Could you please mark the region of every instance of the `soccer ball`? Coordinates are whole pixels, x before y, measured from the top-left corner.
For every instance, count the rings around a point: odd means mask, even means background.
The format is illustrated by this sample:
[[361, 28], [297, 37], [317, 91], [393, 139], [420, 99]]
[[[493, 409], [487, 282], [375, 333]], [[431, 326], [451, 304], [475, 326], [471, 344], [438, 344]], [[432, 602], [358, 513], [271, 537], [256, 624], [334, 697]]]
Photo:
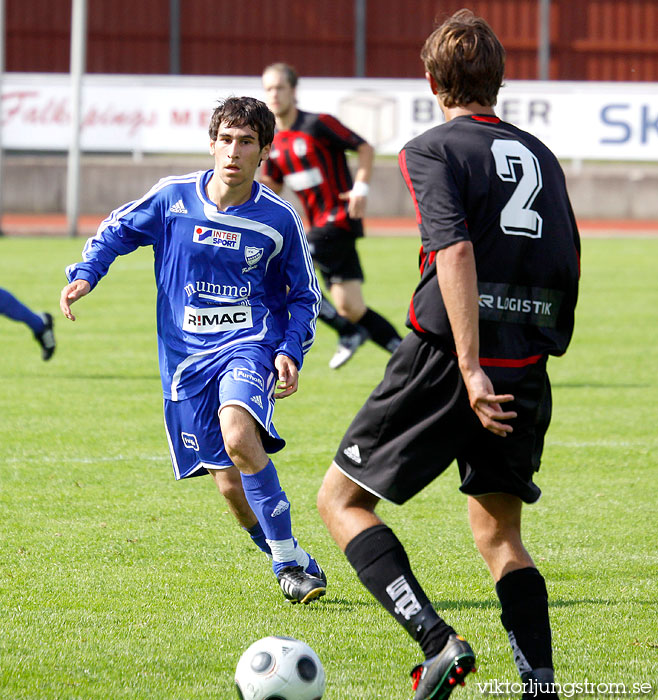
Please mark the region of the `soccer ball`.
[[252, 644], [242, 655], [236, 667], [235, 680], [238, 696], [242, 700], [321, 700], [325, 687], [325, 673], [319, 657], [306, 643], [290, 637], [278, 636], [269, 636], [261, 639]]

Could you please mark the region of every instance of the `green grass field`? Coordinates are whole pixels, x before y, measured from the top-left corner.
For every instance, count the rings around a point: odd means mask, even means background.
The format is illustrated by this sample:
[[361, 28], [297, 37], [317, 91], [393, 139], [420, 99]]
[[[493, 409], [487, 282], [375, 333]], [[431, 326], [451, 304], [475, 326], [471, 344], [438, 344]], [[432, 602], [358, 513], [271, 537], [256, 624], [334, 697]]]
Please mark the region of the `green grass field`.
[[[232, 520], [209, 478], [174, 482], [162, 421], [162, 401], [157, 365], [151, 254], [146, 249], [119, 260], [93, 294], [76, 305], [77, 323], [57, 318], [58, 349], [51, 363], [43, 363], [28, 329], [0, 317], [0, 699], [67, 699], [227, 700], [234, 696], [232, 677], [240, 653], [261, 635], [282, 634], [302, 638], [318, 651], [327, 672], [326, 700], [410, 698], [409, 669], [420, 660], [415, 645], [364, 589], [326, 532], [315, 509], [315, 494], [343, 431], [383, 372], [387, 355], [371, 343], [338, 373], [326, 368], [336, 337], [322, 326], [301, 376], [299, 393], [277, 405], [276, 425], [289, 444], [275, 461], [293, 506], [293, 525], [298, 538], [321, 562], [329, 577], [328, 595], [310, 607], [285, 604], [265, 559]], [[635, 697], [633, 683], [648, 697], [658, 692], [658, 523], [656, 487], [658, 476], [658, 239], [585, 239], [583, 246], [583, 275], [575, 338], [566, 357], [549, 363], [554, 389], [554, 415], [538, 480], [545, 495], [525, 512], [525, 540], [548, 581], [558, 682], [601, 684], [589, 697]], [[518, 680], [491, 581], [472, 541], [454, 467], [403, 508], [382, 504], [380, 513], [406, 545], [417, 575], [449, 622], [469, 639], [477, 652], [479, 671], [452, 698], [485, 698], [485, 682]], [[0, 283], [34, 308], [56, 312], [66, 264], [79, 260], [82, 239], [0, 239]], [[359, 244], [367, 272], [366, 299], [404, 330], [405, 311], [416, 280], [416, 238], [367, 238]], [[605, 684], [626, 683], [627, 695], [611, 693]]]

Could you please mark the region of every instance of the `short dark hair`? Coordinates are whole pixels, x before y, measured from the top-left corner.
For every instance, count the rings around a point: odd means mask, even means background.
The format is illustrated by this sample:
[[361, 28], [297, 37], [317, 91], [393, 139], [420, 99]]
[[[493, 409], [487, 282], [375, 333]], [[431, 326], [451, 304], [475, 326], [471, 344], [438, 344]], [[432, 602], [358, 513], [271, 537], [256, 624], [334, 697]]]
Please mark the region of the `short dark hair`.
[[271, 144], [274, 138], [275, 124], [275, 117], [264, 102], [252, 97], [236, 97], [232, 96], [225, 99], [220, 100], [211, 117], [208, 132], [212, 141], [216, 141], [221, 124], [225, 123], [228, 127], [241, 127], [246, 126], [251, 128], [258, 133], [261, 149]]
[[446, 108], [474, 102], [491, 107], [496, 104], [498, 92], [503, 83], [505, 60], [505, 50], [489, 24], [483, 19], [474, 15], [470, 10], [462, 9], [455, 13], [441, 24], [427, 39], [421, 52], [421, 58], [428, 73], [432, 75], [437, 83], [439, 95]]
[[263, 75], [267, 72], [272, 70], [277, 71], [285, 76], [286, 79], [292, 88], [296, 88], [298, 81], [298, 72], [290, 65], [283, 62], [277, 62], [267, 66], [263, 71]]

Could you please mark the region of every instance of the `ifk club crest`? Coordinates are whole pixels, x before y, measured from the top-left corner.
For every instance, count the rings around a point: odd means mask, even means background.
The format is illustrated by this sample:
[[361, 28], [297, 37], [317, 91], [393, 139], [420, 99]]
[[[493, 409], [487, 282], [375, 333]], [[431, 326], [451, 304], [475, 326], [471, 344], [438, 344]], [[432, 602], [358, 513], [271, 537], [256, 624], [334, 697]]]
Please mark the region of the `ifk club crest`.
[[255, 267], [261, 259], [264, 252], [264, 248], [261, 248], [249, 246], [245, 246], [245, 260], [248, 266], [248, 267], [243, 269], [243, 272], [249, 271]]

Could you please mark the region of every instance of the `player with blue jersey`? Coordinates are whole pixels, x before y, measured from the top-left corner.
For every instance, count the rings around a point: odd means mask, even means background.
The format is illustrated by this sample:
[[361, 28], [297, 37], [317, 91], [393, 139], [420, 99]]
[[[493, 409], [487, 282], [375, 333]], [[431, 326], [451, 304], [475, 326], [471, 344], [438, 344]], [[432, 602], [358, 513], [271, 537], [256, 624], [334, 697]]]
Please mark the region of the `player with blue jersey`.
[[319, 565], [299, 545], [292, 534], [289, 503], [269, 455], [286, 445], [271, 422], [275, 401], [297, 391], [298, 372], [313, 341], [321, 296], [301, 221], [291, 205], [253, 179], [258, 165], [268, 156], [274, 132], [274, 116], [263, 102], [245, 96], [223, 100], [213, 113], [209, 129], [214, 169], [161, 179], [145, 196], [113, 211], [84, 246], [83, 261], [67, 268], [68, 285], [63, 289], [60, 304], [65, 317], [76, 320], [69, 306], [94, 288], [117, 256], [127, 254], [144, 245], [153, 247], [157, 298], [158, 353], [164, 400], [165, 426], [176, 479], [210, 473], [236, 518], [273, 562], [273, 569], [288, 600], [307, 603], [325, 593], [326, 579]]

